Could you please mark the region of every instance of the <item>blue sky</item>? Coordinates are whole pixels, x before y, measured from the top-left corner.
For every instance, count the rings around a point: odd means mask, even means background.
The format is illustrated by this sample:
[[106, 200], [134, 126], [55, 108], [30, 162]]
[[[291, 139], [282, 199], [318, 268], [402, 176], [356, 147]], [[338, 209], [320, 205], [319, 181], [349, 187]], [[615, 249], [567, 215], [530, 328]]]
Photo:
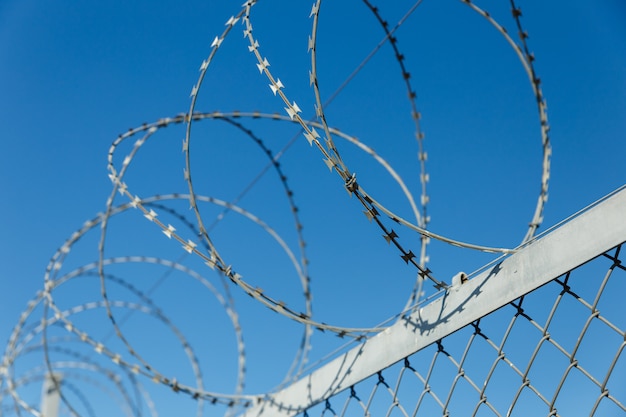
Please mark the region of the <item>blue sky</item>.
[[[187, 112], [201, 62], [210, 54], [212, 40], [224, 30], [227, 18], [239, 12], [239, 2], [44, 2], [8, 0], [0, 3], [0, 185], [3, 198], [0, 203], [0, 337], [5, 341], [27, 303], [43, 285], [43, 276], [50, 257], [84, 222], [103, 210], [112, 188], [107, 175], [107, 151], [117, 136], [130, 128]], [[513, 248], [521, 242], [533, 212], [541, 181], [541, 136], [533, 93], [519, 60], [496, 30], [460, 1], [423, 2], [395, 33], [417, 97], [428, 155], [430, 231], [481, 245]], [[626, 7], [617, 0], [592, 5], [581, 1], [520, 4], [548, 110], [553, 151], [549, 195], [541, 231], [626, 183], [623, 157], [626, 153]], [[298, 137], [280, 161], [302, 218], [313, 289], [314, 307], [318, 320], [342, 326], [368, 327], [383, 321], [403, 307], [415, 275], [360, 212], [364, 209], [345, 192], [341, 179], [327, 170], [318, 152], [309, 146], [297, 127], [288, 122], [239, 119], [275, 153]], [[414, 128], [401, 74], [390, 47], [386, 43], [326, 108], [327, 123], [371, 146], [394, 167], [419, 199], [419, 174]], [[272, 71], [285, 85], [284, 93], [300, 105], [303, 119], [314, 118], [314, 94], [309, 84], [310, 56], [307, 51], [310, 3], [280, 1], [255, 5], [254, 29]], [[223, 122], [210, 120], [193, 124], [192, 161], [195, 185], [206, 195], [225, 200], [234, 200], [267, 164], [267, 158], [243, 133]], [[210, 66], [198, 96], [197, 111], [258, 111], [285, 114], [282, 101], [273, 95], [240, 33], [244, 28], [239, 22], [224, 42]], [[317, 71], [322, 98], [327, 100], [383, 38], [385, 34], [362, 2], [323, 3], [320, 18]], [[246, 279], [298, 309], [304, 308], [300, 285], [287, 259], [272, 240], [241, 218], [229, 214], [213, 233], [223, 252]], [[234, 384], [233, 333], [223, 312], [196, 293], [197, 289], [169, 278], [154, 294], [156, 302], [199, 339], [195, 342], [207, 348], [203, 358], [220, 378], [206, 380], [211, 390], [229, 392]], [[250, 361], [250, 393], [278, 385], [297, 349], [302, 328], [255, 305], [235, 288]], [[134, 160], [127, 178], [131, 191], [142, 196], [188, 192], [184, 179], [183, 124], [159, 130]], [[112, 222], [106, 255], [159, 256], [201, 267], [135, 212], [127, 212]], [[274, 172], [267, 172], [241, 201], [241, 206], [270, 223], [297, 253], [297, 241], [284, 192]], [[336, 138], [338, 150], [363, 187], [403, 217], [411, 212], [391, 177], [356, 148]], [[428, 249], [434, 276], [447, 281], [459, 270], [470, 272], [494, 257], [434, 242]], [[97, 260], [98, 228], [71, 251], [63, 271]], [[58, 294], [65, 307], [100, 299], [95, 277], [92, 284], [77, 284]], [[118, 273], [150, 277], [133, 283], [145, 290], [165, 273], [163, 268], [124, 266]], [[490, 1], [480, 5], [516, 34], [508, 5]], [[379, 5], [381, 13], [393, 26], [413, 4], [409, 2]], [[110, 329], [104, 316], [84, 321], [91, 334], [104, 337]], [[417, 233], [398, 227], [398, 233], [409, 248], [420, 248]], [[267, 357], [275, 359], [278, 378], [256, 383], [265, 374]], [[332, 343], [314, 342], [313, 357], [321, 357]], [[172, 204], [192, 220], [193, 214], [184, 202]], [[203, 208], [208, 225], [219, 209]], [[214, 336], [225, 330], [229, 343], [216, 343]], [[146, 355], [158, 363], [162, 356], [146, 347]], [[221, 368], [220, 357], [229, 358], [230, 371]], [[117, 156], [119, 164], [135, 138]], [[176, 369], [176, 360], [160, 365]], [[180, 303], [197, 306], [184, 311]], [[209, 276], [220, 287], [217, 275]]]

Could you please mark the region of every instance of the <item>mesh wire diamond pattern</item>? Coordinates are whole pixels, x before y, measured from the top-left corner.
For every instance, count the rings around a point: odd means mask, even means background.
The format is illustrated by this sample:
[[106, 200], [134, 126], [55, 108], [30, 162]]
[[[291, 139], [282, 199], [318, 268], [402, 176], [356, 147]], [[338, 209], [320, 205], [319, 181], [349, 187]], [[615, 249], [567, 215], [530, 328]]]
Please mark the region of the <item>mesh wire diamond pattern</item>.
[[301, 416], [534, 416], [568, 416], [575, 415], [604, 416], [626, 416], [626, 357], [623, 353], [626, 345], [626, 317], [622, 308], [626, 285], [626, 269], [620, 258], [620, 245], [507, 305], [465, 327], [432, 345], [383, 370], [354, 386], [307, 410]]

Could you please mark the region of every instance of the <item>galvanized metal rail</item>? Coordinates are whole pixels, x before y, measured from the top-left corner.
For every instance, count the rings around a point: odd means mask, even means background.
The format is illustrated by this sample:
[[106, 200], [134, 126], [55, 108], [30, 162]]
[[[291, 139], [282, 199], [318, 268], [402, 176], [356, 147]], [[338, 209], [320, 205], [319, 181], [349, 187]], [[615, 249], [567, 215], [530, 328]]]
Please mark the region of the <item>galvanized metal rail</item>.
[[392, 326], [323, 366], [286, 388], [261, 399], [257, 405], [244, 413], [243, 417], [262, 416], [293, 416], [327, 400], [338, 393], [349, 389], [361, 381], [408, 357], [415, 352], [437, 343], [443, 338], [517, 299], [626, 241], [626, 187], [585, 210], [559, 227], [530, 242], [515, 253], [491, 265], [480, 273], [447, 290], [444, 295], [400, 320]]

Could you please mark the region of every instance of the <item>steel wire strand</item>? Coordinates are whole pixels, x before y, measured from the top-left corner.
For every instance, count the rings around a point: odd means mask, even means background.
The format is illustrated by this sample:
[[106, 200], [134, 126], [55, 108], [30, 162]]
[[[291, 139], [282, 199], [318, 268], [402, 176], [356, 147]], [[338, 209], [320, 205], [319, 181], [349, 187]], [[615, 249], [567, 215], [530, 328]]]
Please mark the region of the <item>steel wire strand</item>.
[[[312, 320], [307, 313], [298, 312], [288, 307], [286, 303], [275, 300], [247, 282], [229, 266], [225, 266], [222, 261], [210, 259], [215, 254], [214, 250], [208, 255], [199, 251], [196, 243], [189, 239], [185, 240], [169, 225], [167, 226], [158, 219], [158, 213], [145, 207], [138, 196], [131, 193], [128, 186], [123, 180], [123, 176], [140, 148], [147, 142], [147, 138], [157, 132], [159, 128], [173, 122], [177, 122], [182, 119], [178, 118], [172, 120], [162, 121], [132, 129], [119, 137], [112, 146], [109, 155], [109, 170], [115, 191], [127, 196], [131, 201], [132, 206], [141, 210], [146, 218], [161, 228], [166, 237], [179, 241], [187, 252], [200, 256], [207, 265], [222, 272], [232, 281], [244, 289], [247, 293], [278, 313], [285, 314], [291, 318], [304, 324], [309, 324], [316, 328], [335, 332], [341, 335], [347, 335], [353, 337], [361, 338], [364, 333], [382, 331], [378, 328], [353, 328], [330, 325]], [[147, 132], [143, 137], [136, 141], [132, 151], [125, 157], [121, 169], [117, 170], [113, 162], [115, 150], [123, 140], [129, 139], [133, 135], [142, 132]], [[223, 117], [222, 112], [217, 114], [195, 115], [193, 119], [199, 119], [203, 117]], [[377, 158], [388, 170], [392, 168], [381, 159]], [[402, 185], [401, 178], [391, 171], [396, 180]], [[108, 201], [108, 206], [113, 204], [113, 192]], [[106, 229], [106, 224], [103, 220], [103, 234]], [[252, 113], [254, 117], [262, 117], [257, 113]], [[368, 149], [361, 144], [361, 149]], [[191, 198], [195, 201], [201, 197]], [[405, 193], [409, 191], [403, 186]], [[243, 117], [240, 112], [237, 117]], [[274, 114], [268, 117], [275, 118]], [[359, 142], [353, 139], [354, 144]], [[197, 203], [193, 203], [197, 208]]]
[[[86, 265], [64, 276], [48, 281], [47, 289], [48, 296], [45, 292], [41, 295], [52, 299], [50, 292], [54, 289], [68, 280], [93, 269], [99, 269], [116, 263], [137, 262], [144, 262], [158, 264], [184, 272], [199, 281], [216, 296], [233, 322], [233, 326], [237, 336], [237, 348], [240, 357], [239, 364], [237, 391], [241, 392], [243, 381], [243, 372], [245, 361], [242, 357], [244, 350], [237, 314], [217, 290], [205, 279], [194, 271], [174, 262], [158, 258], [143, 256], [126, 256], [112, 259], [101, 259], [97, 262]], [[71, 239], [69, 239], [56, 254], [68, 252], [65, 248], [69, 248], [88, 231], [103, 221], [104, 217], [100, 216], [93, 221], [89, 222], [78, 232], [73, 234]], [[186, 195], [169, 195], [167, 196], [159, 196], [145, 200], [146, 204], [162, 200], [186, 198]], [[131, 203], [111, 209], [110, 216], [117, 214], [134, 207]], [[157, 377], [150, 376], [171, 387], [175, 378], [167, 378], [157, 373]], [[154, 307], [153, 303], [143, 294], [136, 293], [144, 302]], [[51, 262], [56, 266], [50, 269], [60, 270], [60, 265], [56, 255]], [[127, 346], [129, 353], [141, 360], [137, 353], [128, 343]], [[199, 381], [199, 392], [203, 392], [200, 373], [198, 373]], [[151, 365], [142, 361], [147, 370], [151, 370]], [[102, 349], [98, 344], [92, 343], [94, 349]], [[102, 276], [100, 270], [97, 275], [106, 279], [108, 275]], [[127, 289], [134, 290], [133, 286], [125, 285]], [[209, 399], [213, 399], [212, 394], [207, 394]], [[195, 357], [194, 351], [187, 352]], [[66, 324], [72, 329], [72, 323]], [[199, 367], [196, 366], [196, 371], [199, 372]]]

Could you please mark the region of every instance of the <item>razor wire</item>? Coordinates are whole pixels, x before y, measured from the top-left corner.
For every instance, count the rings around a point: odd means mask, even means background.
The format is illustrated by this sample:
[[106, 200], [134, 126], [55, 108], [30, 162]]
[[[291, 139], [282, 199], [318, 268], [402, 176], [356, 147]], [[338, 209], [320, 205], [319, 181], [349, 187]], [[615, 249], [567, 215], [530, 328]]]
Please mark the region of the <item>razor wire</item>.
[[[282, 383], [288, 384], [303, 373], [307, 366], [313, 328], [359, 341], [383, 330], [385, 326], [349, 327], [317, 320], [314, 315], [309, 263], [302, 223], [294, 195], [298, 188], [289, 182], [280, 162], [286, 156], [288, 145], [275, 155], [247, 122], [257, 120], [270, 120], [296, 126], [330, 171], [339, 177], [339, 185], [362, 206], [366, 219], [381, 231], [384, 239], [418, 275], [403, 311], [412, 308], [422, 301], [423, 283], [430, 281], [440, 295], [451, 286], [427, 267], [429, 242], [433, 239], [458, 247], [492, 253], [512, 254], [516, 249], [495, 247], [458, 240], [429, 230], [428, 160], [415, 88], [396, 32], [423, 2], [415, 2], [393, 28], [384, 18], [380, 9], [367, 0], [363, 2], [382, 29], [383, 37], [372, 53], [376, 53], [385, 45], [390, 45], [409, 99], [408, 112], [413, 123], [418, 157], [419, 199], [415, 197], [401, 176], [385, 158], [366, 143], [336, 128], [342, 123], [327, 115], [326, 108], [331, 104], [322, 100], [323, 83], [318, 70], [318, 24], [324, 17], [321, 0], [316, 0], [310, 10], [311, 31], [306, 42], [310, 60], [308, 76], [313, 93], [315, 114], [310, 120], [303, 119], [303, 112], [262, 51], [262, 40], [254, 29], [256, 1], [246, 1], [239, 12], [226, 20], [224, 31], [213, 39], [209, 56], [201, 63], [199, 78], [192, 87], [189, 111], [130, 129], [115, 140], [109, 149], [107, 171], [113, 186], [104, 211], [82, 225], [54, 254], [45, 272], [43, 289], [29, 303], [13, 330], [0, 367], [0, 404], [4, 413], [41, 415], [37, 407], [22, 398], [22, 390], [49, 375], [59, 393], [65, 411], [71, 415], [97, 415], [83, 391], [83, 387], [68, 380], [85, 381], [116, 401], [128, 415], [142, 415], [144, 408], [157, 415], [152, 399], [140, 381], [144, 378], [197, 401], [197, 415], [203, 415], [205, 402], [224, 405], [226, 416], [260, 401], [264, 394], [245, 394], [246, 354], [243, 332], [232, 291], [242, 291], [264, 307], [303, 326], [298, 349]], [[193, 132], [199, 122], [222, 121], [238, 130], [256, 145], [269, 161], [257, 179], [271, 169], [275, 171], [292, 215], [297, 251], [276, 230], [258, 216], [238, 205], [248, 190], [254, 188], [256, 179], [232, 202], [205, 195], [197, 190], [196, 164], [192, 168]], [[145, 291], [129, 280], [108, 272], [114, 265], [148, 264], [179, 271], [201, 284], [225, 311], [235, 335], [237, 365], [235, 386], [230, 392], [205, 389], [205, 375], [192, 344], [151, 297], [152, 290]], [[301, 286], [304, 308], [294, 307], [292, 300], [284, 301], [256, 285], [242, 275], [211, 236], [212, 227], [230, 213], [245, 219], [258, 227], [274, 241], [289, 261]], [[208, 72], [238, 23], [243, 27], [243, 34], [260, 75], [268, 79], [269, 90], [284, 107], [284, 114], [256, 111], [203, 112], [195, 110]], [[126, 176], [141, 157], [141, 149], [157, 140], [155, 136], [169, 125], [183, 124], [184, 181], [189, 189], [184, 193], [145, 197]], [[199, 271], [165, 258], [146, 256], [107, 256], [110, 221], [129, 212], [139, 212], [168, 239], [179, 244], [185, 256], [199, 260], [221, 283], [221, 290]], [[543, 157], [540, 193], [531, 222], [522, 243], [530, 241], [541, 223], [548, 190], [551, 150], [545, 101], [521, 20], [521, 9], [511, 0], [510, 9], [520, 40], [514, 41], [507, 29], [488, 12], [469, 0], [461, 0], [463, 4], [484, 18], [510, 46], [527, 75], [537, 105]], [[189, 362], [193, 377], [189, 382], [162, 371], [140, 353], [122, 327], [127, 317], [137, 312], [146, 315], [166, 326], [178, 341]], [[379, 164], [403, 193], [413, 218], [408, 219], [383, 203], [380, 196], [366, 191], [366, 183], [360, 180], [340, 153], [337, 140], [344, 141]], [[99, 229], [97, 260], [63, 273], [66, 260], [79, 240]], [[100, 300], [84, 300], [72, 306], [62, 308], [62, 290], [73, 282], [98, 280]], [[104, 310], [116, 340], [79, 325], [76, 319], [92, 310]], [[31, 352], [43, 352], [45, 364], [24, 373], [22, 363]], [[195, 222], [167, 203], [181, 200], [189, 204]], [[213, 222], [203, 214], [205, 204], [218, 207], [222, 210]], [[419, 234], [419, 249], [399, 238], [411, 232]], [[132, 298], [137, 301], [118, 300], [111, 295], [110, 285]], [[377, 383], [392, 395], [396, 393], [379, 373]], [[75, 372], [74, 367], [104, 376], [101, 380]], [[71, 361], [57, 360], [57, 355], [70, 355]], [[122, 149], [134, 140], [130, 151], [124, 155]], [[122, 204], [115, 202], [118, 194], [127, 200]], [[75, 350], [65, 345], [75, 343], [82, 347]], [[328, 402], [324, 412], [335, 412]], [[366, 414], [371, 406], [360, 403]], [[34, 318], [35, 311], [42, 314], [41, 320]], [[126, 395], [127, 390], [134, 392], [134, 398]], [[355, 73], [368, 63], [366, 59]], [[54, 376], [61, 372], [63, 380]], [[358, 398], [354, 390], [350, 398]], [[173, 221], [160, 220], [169, 216]], [[126, 310], [125, 316], [116, 312]]]

